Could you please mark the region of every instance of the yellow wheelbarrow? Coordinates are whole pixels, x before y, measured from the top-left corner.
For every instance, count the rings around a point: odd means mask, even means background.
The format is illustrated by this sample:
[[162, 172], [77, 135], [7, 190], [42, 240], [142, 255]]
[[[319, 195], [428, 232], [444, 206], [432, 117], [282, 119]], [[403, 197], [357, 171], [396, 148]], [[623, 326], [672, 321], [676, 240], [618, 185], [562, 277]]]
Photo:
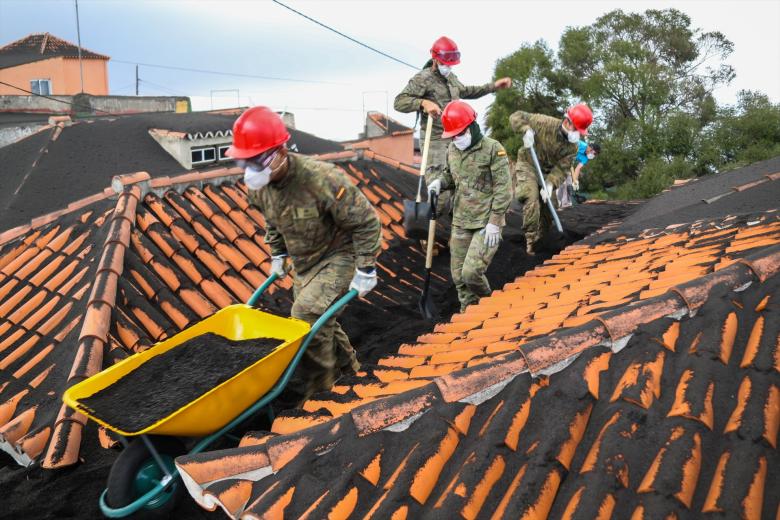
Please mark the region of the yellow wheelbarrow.
[[[272, 421], [273, 414], [270, 403], [283, 391], [310, 342], [321, 326], [358, 294], [352, 289], [334, 303], [311, 327], [306, 322], [292, 318], [282, 318], [254, 308], [261, 295], [278, 277], [273, 273], [245, 304], [232, 305], [144, 351], [126, 359], [66, 390], [62, 398], [65, 403], [106, 428], [119, 434], [125, 448], [112, 465], [107, 485], [100, 498], [100, 510], [109, 518], [119, 518], [139, 513], [149, 516], [164, 516], [173, 509], [185, 490], [173, 461], [178, 455], [199, 453], [265, 407]], [[167, 416], [138, 431], [125, 431], [106, 422], [81, 401], [111, 385], [152, 358], [177, 347], [185, 341], [208, 332], [220, 334], [231, 340], [246, 340], [261, 337], [271, 337], [284, 341], [266, 356]], [[180, 437], [200, 438], [190, 450], [185, 449]]]

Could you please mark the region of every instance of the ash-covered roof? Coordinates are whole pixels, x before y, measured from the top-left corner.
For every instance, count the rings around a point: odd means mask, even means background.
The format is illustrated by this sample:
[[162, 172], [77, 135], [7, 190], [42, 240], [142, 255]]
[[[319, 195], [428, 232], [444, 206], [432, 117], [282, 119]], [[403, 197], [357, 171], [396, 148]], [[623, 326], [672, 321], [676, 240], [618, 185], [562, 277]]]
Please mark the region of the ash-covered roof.
[[[46, 467], [66, 466], [77, 462], [85, 418], [60, 402], [62, 392], [72, 384], [133, 353], [146, 348], [230, 304], [245, 301], [267, 277], [271, 255], [264, 241], [264, 218], [257, 209], [249, 205], [239, 169], [234, 168], [151, 179], [144, 171], [115, 179], [121, 193], [116, 201], [107, 198], [110, 190], [75, 203], [68, 211], [44, 215], [24, 229], [0, 233], [0, 447], [24, 465], [38, 460]], [[383, 249], [404, 239], [401, 221], [401, 199], [414, 192], [416, 177], [369, 151], [361, 158], [355, 155], [338, 163], [374, 204], [383, 224]], [[406, 295], [402, 287], [418, 283], [393, 254], [380, 260], [380, 276], [385, 288], [369, 297], [392, 302]], [[272, 309], [290, 308], [289, 277], [270, 290], [264, 304]], [[413, 253], [422, 264], [423, 255], [418, 246]], [[110, 438], [101, 429], [101, 440], [110, 445]], [[376, 319], [392, 320], [391, 314]]]
[[[692, 518], [712, 514], [732, 518], [772, 518], [777, 512], [780, 457], [776, 448], [780, 409], [777, 301], [780, 279], [777, 273], [780, 250], [775, 247], [772, 274], [762, 282], [746, 272], [745, 277], [753, 282], [747, 290], [736, 292], [723, 285], [711, 288], [693, 316], [652, 318], [634, 329], [626, 342], [596, 345], [582, 352], [568, 367], [550, 376], [532, 377], [519, 354], [465, 371], [439, 383], [431, 383], [384, 402], [296, 434], [272, 438], [245, 438], [244, 447], [177, 458], [193, 497], [210, 509], [220, 505], [230, 517], [341, 518]], [[382, 420], [395, 413], [409, 419], [403, 425], [382, 429]], [[458, 392], [461, 385], [468, 385], [468, 396]]]
[[[0, 47], [0, 69], [3, 69], [56, 57], [79, 58], [78, 46], [70, 42], [47, 33], [35, 33]], [[108, 56], [91, 51], [82, 47], [81, 52], [82, 59], [95, 59], [110, 60]]]
[[[149, 129], [156, 128], [192, 135], [196, 138], [221, 132], [227, 144], [232, 141], [230, 132], [237, 115], [203, 113], [150, 113], [82, 120], [68, 126], [63, 124], [45, 128], [33, 135], [0, 149], [0, 161], [3, 165], [4, 190], [0, 194], [0, 229], [6, 229], [27, 223], [32, 219], [103, 190], [110, 182], [111, 176], [146, 171], [154, 178], [183, 174], [186, 170], [149, 135]], [[288, 144], [290, 148], [305, 154], [320, 154], [343, 151], [342, 145], [290, 128], [292, 137]]]
[[[780, 268], [780, 214], [773, 208], [748, 214], [734, 214], [614, 236], [614, 225], [564, 251], [411, 343], [306, 402], [301, 410], [280, 413], [270, 431], [245, 435], [242, 447], [178, 458], [190, 494], [206, 509], [221, 507], [232, 517], [253, 518], [272, 515], [407, 517], [438, 516], [532, 518], [564, 515], [591, 518], [599, 513], [650, 518], [723, 512], [728, 516], [772, 515], [777, 509], [777, 431], [780, 420], [780, 356], [775, 298]], [[742, 188], [780, 192], [780, 183], [770, 174], [759, 184]]]

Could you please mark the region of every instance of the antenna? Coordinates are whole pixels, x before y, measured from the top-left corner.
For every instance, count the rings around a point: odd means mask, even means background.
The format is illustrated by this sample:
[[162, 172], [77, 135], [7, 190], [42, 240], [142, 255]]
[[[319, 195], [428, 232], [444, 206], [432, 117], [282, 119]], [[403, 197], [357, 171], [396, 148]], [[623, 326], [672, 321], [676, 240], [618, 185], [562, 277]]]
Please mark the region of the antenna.
[[78, 9], [78, 0], [74, 0], [75, 2], [76, 17], [77, 27], [78, 49], [78, 55], [80, 74], [81, 93], [84, 93], [83, 68], [82, 59], [82, 50], [80, 36], [79, 12]]

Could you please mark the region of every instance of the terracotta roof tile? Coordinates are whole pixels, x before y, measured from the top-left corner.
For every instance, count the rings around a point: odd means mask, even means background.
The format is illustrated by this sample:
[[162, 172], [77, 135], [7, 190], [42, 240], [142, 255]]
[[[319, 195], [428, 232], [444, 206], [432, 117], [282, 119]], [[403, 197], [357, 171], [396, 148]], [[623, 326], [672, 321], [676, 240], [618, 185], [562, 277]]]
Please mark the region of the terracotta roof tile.
[[[780, 265], [773, 255], [780, 238], [775, 222], [764, 220], [760, 253], [716, 272], [713, 267], [725, 257], [733, 233], [702, 225], [644, 239], [622, 255], [608, 254], [621, 244], [604, 244], [591, 248], [605, 254], [586, 270], [577, 260], [594, 257], [587, 246], [568, 248], [558, 260], [512, 283], [411, 343], [338, 390], [338, 401], [316, 396], [303, 410], [327, 409], [330, 415], [358, 411], [367, 418], [384, 409], [380, 425], [406, 424], [397, 432], [374, 428], [369, 435], [346, 436], [325, 457], [337, 478], [321, 482], [309, 479], [299, 469], [310, 463], [309, 452], [302, 451], [278, 473], [255, 482], [252, 493], [259, 497], [271, 485], [292, 494], [283, 509], [286, 515], [328, 513], [339, 503], [359, 514], [423, 516], [427, 513], [450, 511], [469, 517], [484, 516], [487, 503], [497, 504], [493, 517], [569, 514], [588, 518], [600, 515], [675, 514], [684, 511], [732, 511], [743, 514], [748, 506], [759, 511], [766, 499], [768, 449], [776, 447], [780, 396], [775, 383], [768, 383], [767, 370], [780, 372], [776, 332], [767, 332], [767, 293], [774, 292]], [[761, 457], [746, 458], [746, 471], [755, 471], [736, 488], [723, 488], [728, 459], [720, 458], [717, 478], [707, 469], [721, 453], [713, 447], [749, 446], [763, 451]], [[370, 487], [353, 494], [348, 475], [361, 472]], [[422, 409], [413, 406], [404, 413], [398, 406], [414, 402], [415, 391], [431, 396]], [[269, 511], [260, 499], [242, 513], [248, 518]], [[310, 425], [300, 416], [283, 427], [286, 435]], [[536, 375], [545, 370], [562, 371], [531, 385], [526, 366]], [[661, 287], [668, 280], [673, 293], [647, 295], [649, 286]], [[725, 293], [757, 278], [765, 282], [740, 293]], [[459, 429], [451, 425], [467, 405], [470, 419]], [[738, 380], [725, 374], [734, 367], [754, 371]], [[349, 467], [350, 454], [366, 452], [365, 463]], [[688, 244], [694, 236], [707, 250], [693, 253]], [[698, 313], [679, 322], [666, 317], [693, 310]], [[422, 387], [406, 392], [408, 377], [421, 382]], [[492, 339], [513, 334], [511, 342]], [[528, 340], [546, 329], [552, 334]], [[426, 390], [432, 378], [437, 392]], [[510, 457], [502, 448], [523, 455]], [[614, 494], [614, 481], [624, 493]]]

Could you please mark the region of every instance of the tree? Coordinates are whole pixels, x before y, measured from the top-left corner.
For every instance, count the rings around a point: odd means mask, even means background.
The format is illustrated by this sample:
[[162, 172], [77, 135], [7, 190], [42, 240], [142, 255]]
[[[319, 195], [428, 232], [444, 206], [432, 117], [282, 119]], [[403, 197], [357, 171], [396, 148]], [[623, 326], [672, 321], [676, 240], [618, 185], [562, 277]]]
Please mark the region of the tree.
[[692, 27], [690, 18], [675, 8], [632, 13], [616, 10], [607, 13], [588, 26], [567, 28], [561, 36], [556, 56], [543, 40], [521, 46], [519, 50], [497, 62], [495, 76], [512, 76], [517, 88], [499, 92], [488, 112], [487, 122], [493, 136], [502, 141], [512, 154], [520, 147], [521, 136], [513, 135], [507, 119], [517, 109], [559, 116], [571, 102], [586, 101], [593, 109], [596, 117], [588, 138], [601, 144], [602, 154], [586, 167], [583, 186], [586, 190], [623, 198], [648, 197], [657, 193], [677, 179], [717, 172], [780, 154], [780, 105], [771, 103], [764, 94], [743, 91], [734, 107], [718, 107], [712, 94], [714, 89], [731, 81], [735, 72], [724, 60], [733, 52], [733, 45], [721, 32], [708, 32]]
[[514, 87], [496, 92], [496, 101], [488, 108], [486, 120], [492, 136], [502, 142], [511, 157], [515, 156], [522, 143], [522, 136], [515, 135], [509, 124], [509, 115], [518, 110], [543, 113], [560, 116], [565, 105], [560, 81], [555, 70], [556, 64], [553, 52], [542, 39], [532, 44], [523, 44], [519, 50], [497, 61], [494, 74], [495, 78], [512, 77]]
[[706, 134], [702, 147], [710, 152], [709, 159], [715, 170], [731, 169], [765, 159], [780, 155], [780, 103], [772, 103], [766, 95], [757, 92], [744, 90], [739, 92], [737, 104], [733, 106], [726, 106], [721, 108], [715, 123]]
[[599, 17], [593, 25], [579, 28], [567, 28], [561, 38], [558, 56], [561, 76], [573, 96], [585, 100], [601, 111], [606, 124], [619, 126], [625, 121], [639, 121], [642, 126], [655, 129], [662, 124], [664, 116], [672, 112], [701, 113], [703, 104], [710, 104], [713, 89], [732, 80], [734, 76], [733, 67], [722, 62], [733, 50], [733, 45], [721, 32], [704, 32], [700, 29], [692, 29], [690, 17], [675, 9], [649, 10], [642, 14], [616, 10]]

